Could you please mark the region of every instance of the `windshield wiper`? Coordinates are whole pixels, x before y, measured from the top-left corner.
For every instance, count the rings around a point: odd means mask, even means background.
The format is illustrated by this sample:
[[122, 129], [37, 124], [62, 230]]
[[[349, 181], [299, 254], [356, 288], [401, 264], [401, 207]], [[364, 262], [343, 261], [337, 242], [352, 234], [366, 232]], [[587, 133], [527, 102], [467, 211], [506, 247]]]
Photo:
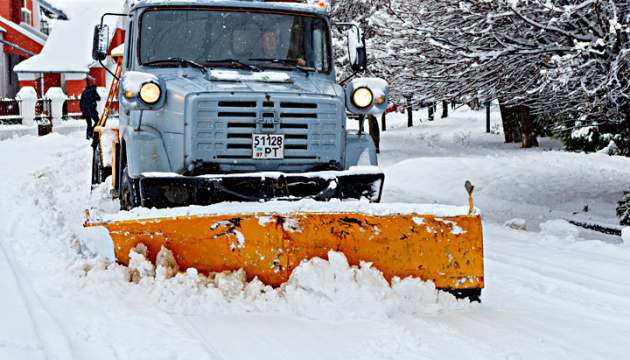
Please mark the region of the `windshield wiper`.
[[309, 76], [310, 72], [305, 68], [296, 64], [297, 60], [291, 59], [278, 59], [258, 58], [251, 58], [250, 61], [261, 61], [273, 63], [279, 63], [283, 65], [289, 66], [293, 68], [297, 69], [303, 72], [308, 76]]
[[142, 65], [149, 65], [163, 63], [177, 63], [191, 65], [197, 68], [204, 74], [207, 72], [206, 68], [202, 65], [198, 63], [191, 60], [184, 59], [178, 58], [167, 58], [169, 59], [158, 60], [147, 62]]
[[218, 63], [228, 63], [234, 65], [238, 65], [242, 66], [251, 71], [253, 71], [257, 72], [261, 71], [260, 69], [235, 59], [221, 59], [219, 60], [207, 60], [206, 62], [207, 64]]

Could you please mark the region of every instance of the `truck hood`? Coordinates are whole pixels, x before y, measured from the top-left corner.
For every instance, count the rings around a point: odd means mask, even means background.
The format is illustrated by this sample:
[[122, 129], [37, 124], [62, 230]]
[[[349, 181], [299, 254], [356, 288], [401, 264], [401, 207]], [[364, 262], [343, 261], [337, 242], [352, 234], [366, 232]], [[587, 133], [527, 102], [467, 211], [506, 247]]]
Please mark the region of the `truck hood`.
[[171, 76], [163, 76], [168, 88], [174, 90], [178, 88], [186, 92], [254, 92], [263, 93], [270, 92], [320, 95], [341, 96], [340, 91], [335, 84], [324, 77], [313, 73], [307, 77], [302, 73], [269, 71], [253, 72], [247, 72], [236, 70], [210, 70], [205, 75]]

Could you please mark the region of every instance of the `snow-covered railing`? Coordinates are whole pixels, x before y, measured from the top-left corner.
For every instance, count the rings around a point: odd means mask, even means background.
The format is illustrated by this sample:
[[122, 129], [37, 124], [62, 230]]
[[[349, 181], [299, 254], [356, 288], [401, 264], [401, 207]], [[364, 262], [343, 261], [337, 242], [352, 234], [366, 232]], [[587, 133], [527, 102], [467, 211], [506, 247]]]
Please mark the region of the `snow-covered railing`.
[[[63, 120], [79, 119], [83, 119], [79, 104], [80, 98], [74, 97], [67, 97], [61, 88], [54, 87], [49, 89], [46, 93], [43, 98], [39, 98], [36, 91], [31, 87], [24, 87], [20, 91], [15, 99], [0, 99], [0, 125], [21, 125], [34, 128], [33, 132], [42, 135], [50, 133], [54, 127], [61, 125]], [[118, 101], [114, 100], [110, 112], [110, 116], [116, 116], [118, 113]], [[99, 103], [99, 113], [103, 110]]]
[[5, 125], [22, 125], [33, 129], [34, 134], [44, 135], [52, 132], [52, 127], [61, 125], [62, 119], [66, 117], [63, 111], [64, 105], [67, 99], [61, 88], [50, 88], [43, 98], [38, 98], [37, 93], [33, 87], [23, 87], [18, 93], [15, 99], [4, 99], [0, 100], [0, 124]]
[[35, 110], [35, 120], [42, 122], [50, 122], [51, 116], [51, 100], [44, 98], [37, 99]]
[[14, 99], [0, 99], [0, 124], [21, 124], [22, 118], [20, 112], [19, 104], [18, 100]]

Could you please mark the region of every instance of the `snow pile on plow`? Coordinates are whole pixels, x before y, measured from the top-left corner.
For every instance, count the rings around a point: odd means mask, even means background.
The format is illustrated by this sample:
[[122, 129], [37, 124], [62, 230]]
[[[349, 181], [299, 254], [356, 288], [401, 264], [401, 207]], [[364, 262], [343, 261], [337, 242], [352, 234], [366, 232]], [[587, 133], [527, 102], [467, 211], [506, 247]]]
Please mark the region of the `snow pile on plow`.
[[[390, 285], [379, 271], [366, 262], [358, 266], [351, 266], [343, 254], [331, 251], [328, 255], [329, 261], [317, 258], [302, 262], [294, 271], [287, 282], [276, 288], [263, 284], [258, 278], [247, 282], [244, 270], [202, 274], [191, 268], [172, 277], [164, 276], [169, 270], [160, 265], [156, 266], [133, 249], [135, 259], [128, 267], [108, 262], [102, 258], [80, 261], [74, 267], [72, 272], [84, 280], [81, 292], [98, 292], [111, 287], [103, 287], [104, 282], [114, 284], [111, 288], [120, 293], [154, 303], [169, 313], [186, 315], [258, 313], [296, 315], [311, 319], [333, 321], [394, 317], [406, 314], [419, 314], [434, 315], [444, 312], [467, 308], [473, 305], [464, 300], [458, 300], [448, 294], [437, 291], [433, 284], [416, 278], [394, 279]], [[134, 279], [134, 273], [139, 275]]]

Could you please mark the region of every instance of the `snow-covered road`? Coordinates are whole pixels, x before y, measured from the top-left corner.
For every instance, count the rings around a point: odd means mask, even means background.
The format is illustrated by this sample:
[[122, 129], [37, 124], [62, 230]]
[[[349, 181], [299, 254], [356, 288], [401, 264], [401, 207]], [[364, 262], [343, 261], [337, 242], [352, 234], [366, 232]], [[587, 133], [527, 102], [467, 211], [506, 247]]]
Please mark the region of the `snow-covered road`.
[[[481, 304], [470, 304], [434, 291], [431, 285], [408, 279], [389, 287], [374, 269], [351, 269], [341, 256], [305, 264], [287, 286], [277, 289], [265, 288], [259, 283], [243, 283], [237, 272], [213, 282], [190, 271], [170, 280], [147, 276], [138, 283], [128, 282], [129, 270], [95, 257], [104, 250], [99, 235], [82, 228], [86, 209], [96, 202], [107, 206], [106, 188], [89, 191], [91, 149], [80, 131], [69, 135], [30, 136], [0, 141], [0, 295], [0, 359], [268, 359], [289, 358], [314, 359], [625, 359], [630, 351], [630, 246], [623, 245], [621, 238], [580, 229], [559, 218], [619, 227], [613, 209], [630, 183], [630, 159], [596, 154], [577, 154], [558, 151], [559, 143], [541, 138], [541, 149], [520, 149], [513, 144], [503, 144], [501, 135], [485, 134], [484, 112], [474, 112], [461, 108], [447, 119], [418, 123], [407, 129], [405, 115], [395, 113], [387, 118], [391, 128], [382, 134], [380, 163], [387, 175], [383, 202], [466, 204], [465, 180], [473, 181], [475, 205], [484, 213], [485, 283]], [[527, 220], [527, 232], [508, 228], [502, 223], [515, 218]], [[498, 122], [498, 113], [492, 112], [493, 122]]]

